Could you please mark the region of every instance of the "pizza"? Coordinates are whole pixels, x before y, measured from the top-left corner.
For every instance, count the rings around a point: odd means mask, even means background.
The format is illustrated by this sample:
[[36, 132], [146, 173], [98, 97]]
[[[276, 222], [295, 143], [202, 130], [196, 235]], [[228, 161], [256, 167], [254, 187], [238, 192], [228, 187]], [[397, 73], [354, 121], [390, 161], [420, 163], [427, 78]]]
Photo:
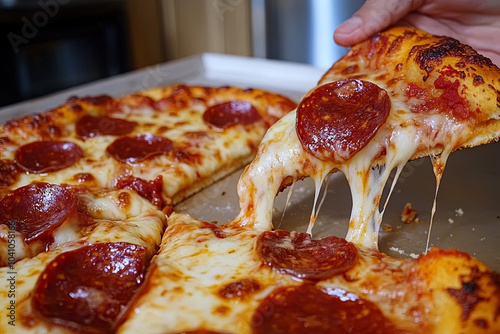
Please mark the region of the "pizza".
[[168, 219], [169, 225], [163, 237], [161, 247], [132, 306], [121, 319], [118, 333], [398, 333], [497, 333], [499, 329], [500, 288], [498, 275], [479, 261], [460, 251], [435, 249], [417, 259], [398, 259], [390, 257], [374, 249], [356, 245], [339, 237], [331, 236], [321, 239], [312, 239], [309, 233], [279, 230], [268, 230], [234, 224], [219, 226], [196, 219], [186, 214], [174, 213]]
[[[163, 88], [118, 99], [104, 98], [102, 105], [75, 98], [52, 114], [68, 121], [54, 129], [48, 126], [50, 115], [8, 122], [1, 130], [11, 135], [3, 137], [1, 174], [6, 183], [0, 205], [7, 213], [1, 222], [7, 253], [13, 224], [24, 227], [18, 232], [29, 249], [11, 268], [9, 260], [0, 273], [8, 280], [9, 270], [18, 270], [15, 278], [23, 281], [15, 290], [21, 297], [14, 302], [15, 326], [6, 329], [23, 332], [172, 333], [500, 333], [500, 275], [465, 252], [434, 247], [416, 259], [396, 259], [378, 251], [378, 234], [386, 202], [381, 204], [382, 192], [393, 168], [397, 175], [408, 160], [431, 155], [437, 181], [436, 194], [448, 155], [454, 150], [480, 145], [500, 138], [500, 69], [467, 46], [451, 38], [435, 36], [410, 28], [391, 28], [358, 45], [332, 66], [296, 107], [288, 100], [270, 93], [233, 90], [231, 96], [213, 103], [208, 96], [199, 96], [218, 89], [185, 87]], [[219, 162], [229, 144], [242, 146], [257, 155], [244, 170], [237, 185], [241, 211], [231, 222], [220, 225], [175, 211], [174, 204], [214, 181], [205, 172], [204, 156], [215, 165], [214, 170], [239, 168], [252, 158], [230, 157], [229, 161]], [[351, 188], [353, 204], [347, 236], [313, 237], [314, 220], [320, 207], [319, 194], [329, 174], [339, 171], [345, 173]], [[274, 229], [272, 218], [274, 196], [299, 180], [311, 177], [318, 188], [307, 233]], [[39, 142], [48, 142], [58, 153], [49, 155], [42, 146], [29, 147], [32, 140], [23, 137], [23, 127], [41, 132]], [[75, 100], [85, 110], [70, 121], [67, 115]], [[11, 298], [6, 293], [0, 313], [8, 317]], [[194, 127], [203, 121], [189, 118], [195, 112], [203, 114], [204, 130]], [[178, 89], [191, 92], [187, 99], [175, 99]], [[260, 133], [257, 143], [248, 141], [254, 131]], [[40, 155], [43, 168], [32, 161]], [[209, 133], [222, 137], [206, 141]], [[186, 166], [196, 160], [193, 171]], [[104, 127], [83, 124], [113, 124]], [[241, 102], [245, 94], [250, 105]], [[98, 113], [104, 103], [105, 115]]]
[[175, 85], [152, 89], [118, 98], [108, 96], [72, 97], [63, 105], [49, 111], [12, 120], [0, 127], [0, 276], [4, 282], [9, 282], [9, 289], [0, 289], [1, 318], [9, 320], [0, 326], [0, 332], [23, 332], [110, 331], [143, 280], [144, 272], [160, 244], [169, 212], [176, 203], [248, 163], [255, 154], [260, 141], [268, 127], [297, 105], [284, 96], [256, 89], [243, 89], [235, 87], [210, 87]]
[[[393, 28], [354, 47], [327, 72], [320, 81], [300, 102], [297, 109], [286, 115], [268, 130], [253, 161], [245, 169], [239, 180], [238, 189], [241, 211], [233, 221], [220, 226], [177, 212], [170, 216], [160, 249], [132, 306], [121, 319], [118, 333], [152, 332], [165, 333], [500, 333], [500, 276], [478, 260], [463, 252], [434, 247], [418, 258], [396, 259], [378, 251], [378, 233], [385, 205], [379, 202], [390, 172], [395, 168], [398, 174], [408, 160], [431, 155], [437, 180], [441, 177], [447, 158], [452, 151], [493, 141], [500, 137], [499, 124], [500, 69], [468, 47], [450, 38], [433, 36], [424, 32], [408, 28]], [[352, 191], [353, 205], [347, 236], [314, 239], [312, 235], [321, 189], [331, 172], [342, 171], [346, 176]], [[307, 176], [314, 180], [317, 190], [307, 233], [274, 229], [272, 218], [274, 197], [286, 187]]]
[[[112, 328], [115, 318], [119, 316], [142, 282], [144, 269], [155, 254], [166, 224], [165, 214], [150, 202], [130, 189], [113, 190], [100, 194], [95, 194], [82, 190], [76, 192], [69, 188], [42, 182], [38, 182], [16, 189], [1, 200], [2, 246], [7, 242], [7, 248], [2, 249], [3, 263], [0, 274], [4, 282], [8, 282], [7, 289], [1, 289], [2, 323], [0, 331], [6, 333], [72, 332], [77, 324], [80, 331], [108, 331]], [[92, 300], [100, 302], [93, 306]]]
[[132, 188], [161, 208], [167, 205], [173, 205], [218, 179], [244, 165], [250, 161], [266, 129], [287, 112], [295, 107], [295, 103], [285, 97], [255, 89], [244, 90], [233, 87], [189, 87], [184, 84], [169, 87], [157, 88], [115, 99], [105, 95], [80, 98], [70, 98], [68, 103], [48, 112], [9, 121], [3, 126], [0, 135], [1, 151], [0, 168], [1, 190], [14, 188], [34, 182], [64, 183], [84, 186], [89, 189]]

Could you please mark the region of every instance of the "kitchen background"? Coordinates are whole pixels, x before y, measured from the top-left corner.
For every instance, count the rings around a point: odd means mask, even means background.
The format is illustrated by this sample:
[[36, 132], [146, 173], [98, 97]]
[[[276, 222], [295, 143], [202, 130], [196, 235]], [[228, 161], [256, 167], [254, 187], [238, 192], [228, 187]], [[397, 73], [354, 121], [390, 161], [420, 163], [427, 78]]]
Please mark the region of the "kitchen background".
[[0, 107], [92, 81], [171, 60], [205, 52], [221, 53], [282, 60], [304, 63], [326, 69], [347, 50], [333, 43], [333, 30], [360, 7], [364, 0], [0, 0], [0, 33], [3, 37], [0, 43]]

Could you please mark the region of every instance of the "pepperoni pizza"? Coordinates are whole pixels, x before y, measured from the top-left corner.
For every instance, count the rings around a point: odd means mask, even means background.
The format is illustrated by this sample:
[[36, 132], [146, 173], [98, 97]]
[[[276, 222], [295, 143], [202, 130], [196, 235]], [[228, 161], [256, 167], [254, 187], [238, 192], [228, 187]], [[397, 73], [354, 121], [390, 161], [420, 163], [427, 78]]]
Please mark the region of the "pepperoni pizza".
[[[500, 276], [478, 260], [458, 250], [444, 250], [434, 247], [417, 259], [395, 259], [378, 251], [378, 232], [385, 206], [379, 201], [390, 172], [395, 168], [398, 174], [409, 159], [432, 155], [436, 178], [440, 180], [447, 157], [451, 151], [492, 141], [500, 137], [500, 69], [468, 47], [453, 39], [435, 36], [410, 28], [396, 28], [384, 32], [353, 48], [325, 74], [318, 85], [303, 98], [296, 110], [286, 115], [268, 130], [253, 161], [243, 172], [238, 184], [241, 212], [234, 220], [220, 227], [183, 214], [172, 213], [160, 249], [132, 306], [120, 320], [119, 334], [142, 332], [170, 333], [500, 333]], [[332, 236], [317, 240], [311, 237], [317, 211], [313, 208], [307, 234], [273, 229], [273, 204], [276, 193], [301, 178], [312, 177], [319, 189], [329, 174], [336, 171], [345, 173], [352, 191], [353, 207], [346, 239]]]
[[65, 104], [48, 112], [9, 121], [0, 130], [0, 193], [34, 182], [47, 182], [59, 184], [80, 185], [92, 190], [100, 189], [125, 188], [134, 190], [160, 208], [173, 205], [217, 179], [242, 166], [251, 160], [262, 137], [268, 127], [295, 107], [295, 103], [284, 97], [255, 89], [244, 90], [232, 87], [191, 87], [182, 85], [152, 89], [117, 99], [106, 96], [72, 98]]
[[23, 332], [112, 331], [117, 317], [121, 314], [143, 280], [145, 269], [158, 248], [166, 225], [166, 216], [179, 201], [249, 162], [254, 155], [261, 139], [268, 127], [297, 105], [281, 95], [254, 89], [241, 89], [234, 87], [204, 87], [177, 85], [153, 89], [115, 99], [108, 96], [70, 98], [67, 103], [47, 112], [12, 120], [0, 127], [0, 276], [3, 282], [12, 277], [12, 289], [0, 289], [0, 333]]
[[[407, 28], [396, 28], [384, 32], [356, 46], [327, 72], [318, 85], [305, 96], [296, 110], [284, 115], [292, 106], [288, 100], [260, 92], [246, 103], [212, 99], [192, 93], [187, 99], [161, 98], [165, 89], [122, 99], [74, 100], [50, 117], [41, 116], [9, 122], [4, 128], [1, 171], [5, 184], [0, 206], [5, 213], [3, 237], [8, 252], [10, 226], [17, 221], [22, 228], [16, 231], [29, 250], [15, 266], [23, 280], [16, 292], [22, 297], [17, 301], [17, 331], [30, 332], [205, 333], [500, 333], [500, 277], [495, 271], [461, 251], [434, 248], [417, 259], [394, 259], [378, 251], [377, 235], [384, 208], [379, 199], [392, 168], [399, 171], [408, 160], [432, 154], [436, 177], [439, 181], [449, 152], [500, 138], [500, 70], [488, 60], [458, 41]], [[301, 178], [312, 177], [319, 189], [330, 172], [345, 172], [353, 194], [353, 205], [347, 238], [332, 236], [317, 240], [311, 236], [317, 209], [313, 208], [307, 234], [273, 229], [272, 215], [276, 193]], [[170, 206], [211, 181], [200, 161], [209, 163], [226, 156], [228, 144], [258, 149], [245, 138], [253, 133], [256, 122], [267, 128], [282, 116], [264, 135], [254, 160], [245, 169], [238, 184], [241, 211], [233, 221], [221, 226], [172, 211]], [[69, 120], [62, 126], [49, 126], [51, 117]], [[182, 90], [201, 94], [211, 89], [176, 87]], [[35, 129], [38, 137], [27, 138], [26, 129]], [[8, 311], [8, 298], [3, 299], [0, 312]], [[202, 120], [190, 119], [187, 115], [203, 114]], [[160, 238], [166, 212], [168, 225]], [[233, 166], [233, 159], [217, 166]], [[89, 112], [79, 112], [73, 101]], [[221, 140], [214, 140], [210, 135], [222, 134]], [[211, 130], [199, 130], [201, 122]], [[8, 265], [0, 273], [8, 276]], [[188, 161], [197, 161], [191, 170]], [[71, 236], [61, 237], [69, 229]]]

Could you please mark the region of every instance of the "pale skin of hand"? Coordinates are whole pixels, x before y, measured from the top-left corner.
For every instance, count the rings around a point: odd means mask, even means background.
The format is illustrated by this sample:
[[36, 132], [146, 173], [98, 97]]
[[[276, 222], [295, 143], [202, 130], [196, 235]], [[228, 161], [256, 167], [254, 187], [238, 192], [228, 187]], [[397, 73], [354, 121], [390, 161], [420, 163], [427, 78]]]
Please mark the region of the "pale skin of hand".
[[452, 37], [472, 47], [479, 53], [491, 59], [496, 65], [500, 67], [500, 0], [367, 0], [363, 5], [352, 17], [337, 28], [334, 34], [334, 41], [341, 46], [351, 46], [392, 25], [402, 25], [417, 28], [428, 32], [432, 34]]

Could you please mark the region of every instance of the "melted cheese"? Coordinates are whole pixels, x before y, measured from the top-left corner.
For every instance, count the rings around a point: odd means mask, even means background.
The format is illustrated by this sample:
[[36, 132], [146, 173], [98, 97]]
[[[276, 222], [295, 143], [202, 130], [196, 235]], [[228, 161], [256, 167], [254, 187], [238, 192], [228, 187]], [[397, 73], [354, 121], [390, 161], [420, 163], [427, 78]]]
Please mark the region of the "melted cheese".
[[[138, 298], [124, 318], [116, 333], [175, 333], [205, 330], [227, 333], [250, 334], [260, 319], [254, 316], [257, 308], [272, 291], [280, 287], [304, 284], [301, 280], [286, 274], [281, 274], [264, 265], [255, 250], [255, 242], [262, 230], [253, 227], [221, 226], [219, 232], [224, 234], [223, 239], [209, 228], [203, 228], [202, 222], [188, 215], [173, 213], [169, 218], [169, 225], [162, 240], [161, 249], [155, 257]], [[363, 298], [376, 304], [387, 318], [409, 333], [441, 333], [447, 328], [460, 322], [462, 310], [448, 291], [452, 289], [460, 289], [462, 277], [467, 277], [466, 283], [474, 279], [482, 282], [475, 293], [479, 296], [493, 296], [495, 290], [494, 277], [485, 265], [457, 251], [443, 251], [433, 248], [430, 253], [417, 259], [395, 259], [368, 248], [358, 247], [358, 260], [356, 266], [345, 272], [320, 281], [316, 284], [332, 293], [340, 293], [347, 298]], [[484, 333], [481, 328], [474, 326], [475, 316], [485, 317], [491, 329], [497, 330], [500, 323], [492, 312], [498, 303], [498, 297], [489, 297], [480, 300], [476, 314], [465, 323], [469, 333]], [[239, 297], [227, 298], [219, 292], [229, 285], [247, 279], [253, 279], [259, 287], [247, 294], [243, 289]], [[294, 248], [289, 239], [284, 239], [279, 247]], [[273, 311], [271, 304], [268, 312], [263, 317], [271, 315]]]
[[[330, 161], [322, 161], [314, 157], [303, 148], [296, 134], [295, 122], [296, 112], [290, 113], [269, 129], [262, 142], [255, 160], [247, 167], [239, 181], [238, 190], [241, 210], [234, 223], [241, 226], [251, 225], [264, 229], [272, 229], [272, 212], [275, 196], [287, 178], [295, 180], [306, 177], [312, 177], [316, 185], [315, 203], [308, 232], [311, 233], [320, 188], [328, 174], [338, 169], [345, 174], [351, 189], [353, 205], [346, 239], [359, 246], [377, 248], [379, 231], [384, 209], [391, 194], [380, 210], [380, 199], [392, 170], [396, 169], [396, 176], [391, 187], [391, 192], [404, 165], [411, 159], [438, 151], [446, 155], [459, 146], [464, 139], [473, 135], [470, 126], [466, 123], [456, 121], [441, 113], [415, 114], [406, 110], [405, 101], [393, 97], [392, 107], [388, 119], [375, 136], [366, 146], [349, 160], [337, 164]], [[441, 173], [447, 160], [442, 159]]]
[[[118, 333], [170, 333], [186, 331], [198, 328], [223, 332], [249, 333], [249, 325], [252, 312], [260, 302], [274, 287], [266, 287], [276, 275], [270, 270], [262, 267], [261, 262], [253, 250], [255, 241], [260, 232], [253, 229], [224, 227], [225, 238], [218, 238], [210, 228], [200, 228], [201, 222], [187, 215], [174, 213], [169, 219], [169, 226], [163, 238], [160, 251], [154, 259], [154, 263], [143, 288], [146, 294], [141, 297], [127, 316], [125, 323], [119, 328]], [[239, 299], [231, 299], [221, 298], [218, 294], [218, 290], [227, 284], [250, 277], [258, 281], [262, 288], [249, 298]], [[288, 283], [297, 284], [291, 279], [287, 279]]]
[[[258, 325], [252, 317], [259, 304], [276, 288], [282, 286], [301, 285], [301, 281], [285, 274], [280, 274], [262, 264], [254, 249], [256, 239], [262, 231], [253, 227], [222, 227], [221, 230], [226, 234], [226, 238], [218, 238], [209, 228], [200, 228], [201, 222], [187, 215], [174, 213], [169, 219], [169, 227], [165, 233], [160, 251], [153, 261], [152, 268], [144, 284], [142, 293], [118, 330], [119, 334], [143, 332], [148, 333], [176, 333], [201, 329], [231, 333], [252, 334], [252, 327]], [[361, 265], [354, 268], [343, 275], [337, 275], [320, 283], [327, 288], [331, 287], [342, 288], [379, 304], [390, 296], [391, 302], [381, 306], [390, 318], [401, 319], [398, 325], [406, 325], [410, 329], [421, 328], [419, 323], [415, 325], [413, 315], [409, 310], [416, 307], [418, 294], [414, 294], [411, 299], [402, 292], [409, 290], [412, 284], [417, 284], [416, 277], [410, 277], [415, 261], [376, 257], [371, 250], [360, 250]], [[240, 298], [222, 298], [218, 292], [227, 285], [248, 278], [255, 280], [259, 285], [259, 289]], [[289, 238], [279, 246], [289, 248], [293, 248]], [[373, 286], [373, 280], [382, 278], [385, 284]], [[406, 275], [409, 279], [398, 279]], [[397, 308], [393, 305], [403, 304]]]

